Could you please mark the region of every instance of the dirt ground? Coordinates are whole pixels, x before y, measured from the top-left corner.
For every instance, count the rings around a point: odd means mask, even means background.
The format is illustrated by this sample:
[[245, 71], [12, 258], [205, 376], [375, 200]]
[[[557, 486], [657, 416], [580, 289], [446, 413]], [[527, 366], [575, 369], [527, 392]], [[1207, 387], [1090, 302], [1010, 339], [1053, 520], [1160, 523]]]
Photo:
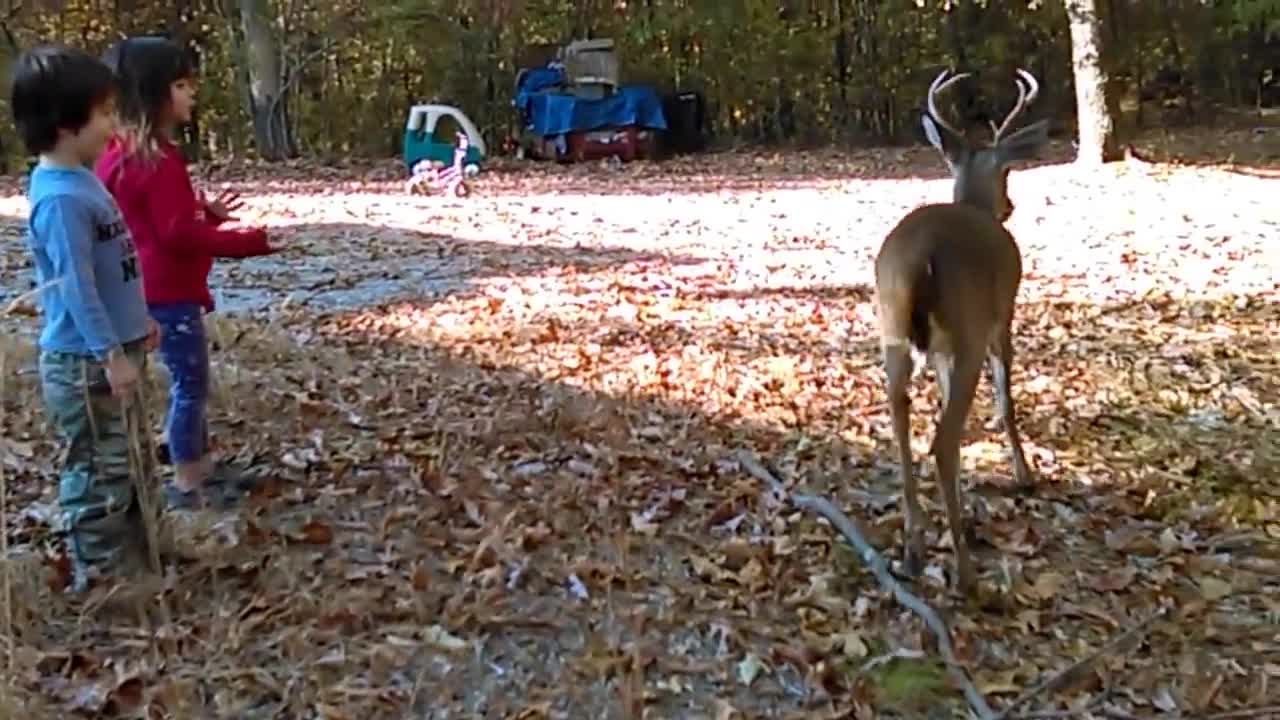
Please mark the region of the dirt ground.
[[[267, 224], [288, 248], [273, 257], [217, 265], [214, 433], [222, 447], [266, 481], [240, 512], [173, 519], [166, 530], [188, 559], [168, 566], [151, 596], [74, 606], [59, 595], [66, 567], [51, 527], [57, 450], [46, 432], [33, 371], [36, 316], [17, 296], [30, 286], [21, 190], [11, 181], [0, 198], [0, 303], [8, 304], [0, 353], [6, 548], [0, 717], [303, 718], [800, 718], [949, 717], [965, 708], [920, 620], [893, 601], [826, 522], [777, 503], [736, 458], [743, 450], [844, 509], [888, 560], [899, 560], [902, 521], [871, 297], [871, 259], [888, 229], [914, 205], [951, 196], [940, 160], [926, 148], [730, 154], [620, 167], [493, 164], [465, 200], [405, 196], [396, 166], [235, 165], [201, 170], [204, 181], [246, 193], [245, 221]], [[925, 455], [937, 397], [928, 371], [915, 383], [913, 439], [933, 528], [927, 574], [909, 586], [949, 621], [958, 654], [977, 687], [997, 710], [1052, 674], [1105, 648], [1058, 687], [1035, 694], [1018, 712], [1080, 709], [1077, 717], [1211, 717], [1280, 716], [1280, 656], [1280, 291], [1280, 128], [1261, 126], [1148, 137], [1131, 160], [1088, 173], [1062, 162], [1071, 149], [1059, 143], [1045, 160], [1013, 171], [1011, 229], [1023, 248], [1025, 276], [1016, 323], [1015, 398], [1038, 489], [1017, 494], [985, 381], [970, 421], [962, 468], [976, 509], [984, 598], [963, 605], [944, 592], [951, 557]], [[158, 426], [165, 384], [157, 369], [150, 392]]]

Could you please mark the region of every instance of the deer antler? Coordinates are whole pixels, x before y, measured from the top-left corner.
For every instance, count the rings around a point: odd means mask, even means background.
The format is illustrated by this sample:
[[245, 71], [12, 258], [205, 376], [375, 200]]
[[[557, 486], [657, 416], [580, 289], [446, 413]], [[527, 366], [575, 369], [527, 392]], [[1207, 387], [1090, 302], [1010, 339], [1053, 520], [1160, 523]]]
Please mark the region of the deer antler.
[[969, 76], [969, 72], [955, 75], [949, 79], [945, 77], [950, 73], [949, 69], [943, 69], [931, 84], [928, 91], [927, 100], [927, 109], [931, 117], [941, 126], [955, 135], [962, 138], [966, 135], [958, 130], [944, 119], [936, 107], [935, 95], [945, 90], [957, 81]]
[[1018, 101], [994, 133], [993, 143], [997, 143], [1013, 122], [1034, 100], [1038, 94], [1039, 88], [1038, 83], [1030, 73], [1020, 68], [1016, 70], [1018, 76], [1015, 80], [1019, 91]]

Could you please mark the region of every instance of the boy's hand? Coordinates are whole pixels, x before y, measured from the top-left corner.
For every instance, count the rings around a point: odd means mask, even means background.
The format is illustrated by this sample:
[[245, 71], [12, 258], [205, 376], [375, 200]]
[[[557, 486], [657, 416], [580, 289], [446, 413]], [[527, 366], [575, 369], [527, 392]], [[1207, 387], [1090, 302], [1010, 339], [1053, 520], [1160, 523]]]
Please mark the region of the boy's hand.
[[159, 326], [152, 318], [148, 317], [147, 322], [147, 334], [144, 341], [144, 348], [149, 352], [156, 350], [159, 346], [160, 332]]
[[232, 213], [244, 205], [239, 194], [228, 190], [223, 190], [215, 200], [209, 201], [206, 196], [202, 195], [202, 201], [205, 212], [219, 222], [233, 221], [237, 219]]
[[138, 386], [139, 380], [139, 374], [137, 369], [125, 353], [118, 349], [108, 355], [105, 364], [106, 375], [114, 396], [128, 402], [133, 396]]

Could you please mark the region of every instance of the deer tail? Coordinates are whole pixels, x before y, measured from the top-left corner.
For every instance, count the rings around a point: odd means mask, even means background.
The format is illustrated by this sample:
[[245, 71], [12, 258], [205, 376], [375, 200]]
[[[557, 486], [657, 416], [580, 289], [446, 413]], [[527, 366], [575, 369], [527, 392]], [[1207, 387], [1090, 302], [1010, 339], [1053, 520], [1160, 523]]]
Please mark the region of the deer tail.
[[931, 328], [930, 317], [936, 309], [937, 296], [936, 278], [933, 259], [930, 255], [917, 268], [910, 284], [910, 294], [909, 339], [919, 352], [926, 352], [930, 346], [931, 336]]
[[937, 291], [933, 257], [927, 256], [911, 263], [900, 271], [889, 271], [878, 283], [882, 343], [886, 350], [894, 346], [904, 349], [912, 345], [923, 353], [930, 345], [931, 326], [930, 317], [936, 310]]

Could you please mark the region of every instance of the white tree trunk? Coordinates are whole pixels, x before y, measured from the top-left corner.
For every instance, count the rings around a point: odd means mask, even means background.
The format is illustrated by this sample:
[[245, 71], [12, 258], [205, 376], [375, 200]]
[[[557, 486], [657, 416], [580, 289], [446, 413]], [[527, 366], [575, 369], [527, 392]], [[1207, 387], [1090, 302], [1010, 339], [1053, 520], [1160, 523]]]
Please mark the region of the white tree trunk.
[[1116, 132], [1116, 123], [1111, 113], [1111, 104], [1107, 96], [1108, 82], [1102, 59], [1102, 32], [1097, 0], [1066, 0], [1065, 5], [1068, 17], [1071, 40], [1078, 123], [1078, 149], [1077, 162], [1084, 164], [1099, 164], [1123, 159]]
[[297, 150], [286, 113], [287, 106], [283, 84], [279, 45], [272, 28], [272, 16], [268, 0], [240, 0], [240, 19], [243, 32], [249, 108], [253, 121], [256, 147], [262, 159], [274, 161], [297, 156]]

